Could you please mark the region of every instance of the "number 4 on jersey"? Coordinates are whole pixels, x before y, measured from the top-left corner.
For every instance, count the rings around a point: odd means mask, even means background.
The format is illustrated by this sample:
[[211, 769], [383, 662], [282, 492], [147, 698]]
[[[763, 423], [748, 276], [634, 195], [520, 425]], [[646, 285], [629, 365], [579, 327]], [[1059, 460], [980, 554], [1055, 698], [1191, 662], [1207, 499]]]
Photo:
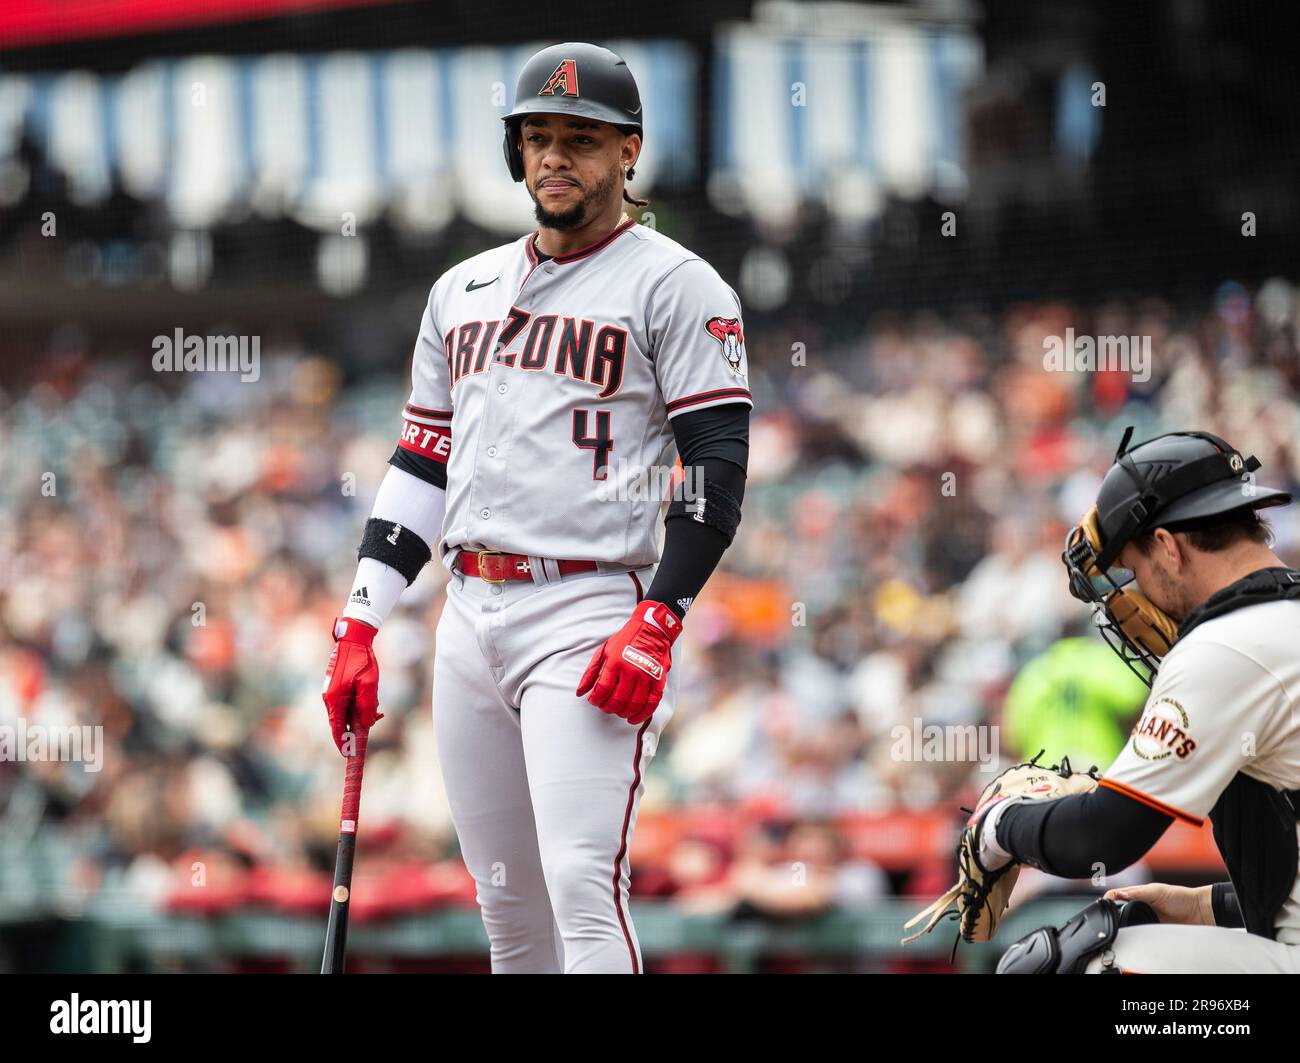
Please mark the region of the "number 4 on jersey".
[[595, 435], [589, 435], [589, 411], [585, 409], [574, 410], [572, 437], [574, 444], [581, 449], [589, 449], [593, 451], [593, 479], [602, 480], [607, 479], [609, 454], [614, 447], [610, 430], [610, 411], [596, 411], [595, 416]]

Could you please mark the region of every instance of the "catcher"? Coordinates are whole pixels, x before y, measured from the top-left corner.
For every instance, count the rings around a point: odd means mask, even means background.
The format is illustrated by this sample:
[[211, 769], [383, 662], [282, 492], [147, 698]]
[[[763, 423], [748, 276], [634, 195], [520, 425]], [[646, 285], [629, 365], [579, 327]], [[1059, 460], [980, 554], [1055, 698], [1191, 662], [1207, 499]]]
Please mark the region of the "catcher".
[[[1196, 889], [1157, 883], [1111, 891], [1060, 929], [1044, 928], [1021, 940], [1003, 958], [998, 972], [1300, 973], [1300, 886], [1297, 882], [1300, 770], [1300, 571], [1287, 568], [1271, 550], [1272, 533], [1257, 511], [1291, 502], [1291, 495], [1254, 484], [1259, 463], [1208, 432], [1166, 434], [1129, 449], [1128, 429], [1092, 508], [1069, 534], [1063, 556], [1073, 595], [1091, 605], [1104, 638], [1152, 690], [1128, 743], [1103, 777], [1021, 764], [984, 791], [960, 838], [958, 885], [908, 924], [931, 929], [955, 901], [963, 939], [984, 942], [992, 938], [1022, 864], [1071, 880], [1120, 871], [1147, 853], [1176, 819], [1199, 827], [1208, 816], [1230, 880]], [[1122, 917], [1120, 902], [1144, 902], [1128, 906], [1157, 920], [1139, 925]]]

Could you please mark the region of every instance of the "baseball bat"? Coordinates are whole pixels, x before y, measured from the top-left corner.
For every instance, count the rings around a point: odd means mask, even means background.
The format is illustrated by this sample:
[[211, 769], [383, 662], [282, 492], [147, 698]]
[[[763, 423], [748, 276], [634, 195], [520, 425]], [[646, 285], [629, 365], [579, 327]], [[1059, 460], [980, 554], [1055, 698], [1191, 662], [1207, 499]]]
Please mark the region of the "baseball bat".
[[349, 909], [361, 790], [368, 735], [368, 729], [355, 733], [355, 752], [347, 758], [334, 877], [321, 974], [344, 974]]

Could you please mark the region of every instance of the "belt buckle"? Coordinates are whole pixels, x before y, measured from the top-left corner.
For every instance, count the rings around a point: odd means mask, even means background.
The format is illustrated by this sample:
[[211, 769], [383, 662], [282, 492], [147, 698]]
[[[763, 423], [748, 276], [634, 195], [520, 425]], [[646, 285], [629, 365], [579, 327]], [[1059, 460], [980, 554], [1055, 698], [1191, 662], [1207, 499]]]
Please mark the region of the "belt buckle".
[[477, 551], [477, 561], [479, 572], [479, 576], [485, 583], [494, 584], [505, 584], [506, 578], [503, 574], [495, 578], [487, 576], [485, 568], [485, 558], [491, 556], [503, 556], [504, 552], [499, 550], [488, 549]]

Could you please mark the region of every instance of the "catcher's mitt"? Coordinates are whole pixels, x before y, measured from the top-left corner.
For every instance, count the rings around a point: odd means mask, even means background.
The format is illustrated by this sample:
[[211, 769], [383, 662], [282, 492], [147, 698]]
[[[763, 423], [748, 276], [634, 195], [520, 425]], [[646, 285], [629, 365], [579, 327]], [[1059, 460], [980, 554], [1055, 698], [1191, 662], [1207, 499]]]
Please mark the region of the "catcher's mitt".
[[948, 913], [955, 901], [961, 939], [971, 942], [985, 942], [991, 939], [1006, 908], [1021, 866], [1014, 860], [995, 870], [987, 870], [979, 863], [980, 839], [979, 832], [985, 814], [998, 802], [1013, 798], [1032, 800], [1051, 799], [1094, 790], [1098, 784], [1095, 767], [1088, 772], [1072, 772], [1068, 758], [1050, 768], [1037, 764], [1042, 751], [1030, 761], [1014, 766], [998, 776], [984, 789], [960, 836], [957, 850], [959, 881], [936, 901], [905, 924], [905, 931], [929, 917], [922, 929], [903, 939], [903, 945], [931, 931]]

